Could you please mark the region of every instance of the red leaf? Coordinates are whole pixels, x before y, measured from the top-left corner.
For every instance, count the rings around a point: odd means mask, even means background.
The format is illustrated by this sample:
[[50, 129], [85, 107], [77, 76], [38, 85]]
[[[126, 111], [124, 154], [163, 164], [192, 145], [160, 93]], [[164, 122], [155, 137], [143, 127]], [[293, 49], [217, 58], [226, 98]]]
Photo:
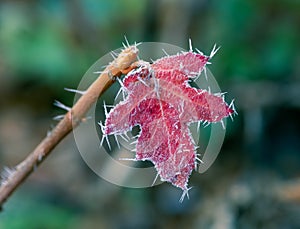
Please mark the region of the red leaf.
[[104, 135], [117, 134], [121, 134], [131, 129], [133, 126], [140, 125], [141, 131], [136, 147], [136, 160], [149, 160], [153, 162], [162, 180], [167, 181], [187, 192], [188, 188], [187, 185], [189, 177], [192, 171], [196, 166], [196, 155], [195, 146], [188, 127], [190, 123], [199, 121], [216, 122], [220, 121], [234, 112], [224, 101], [222, 97], [211, 94], [205, 90], [193, 88], [188, 84], [188, 80], [200, 74], [210, 57], [191, 52], [186, 52], [178, 55], [165, 57], [156, 61], [151, 65], [146, 62], [141, 62], [140, 67], [132, 71], [124, 78], [122, 90], [128, 93], [127, 98], [110, 111], [106, 120], [104, 131]]

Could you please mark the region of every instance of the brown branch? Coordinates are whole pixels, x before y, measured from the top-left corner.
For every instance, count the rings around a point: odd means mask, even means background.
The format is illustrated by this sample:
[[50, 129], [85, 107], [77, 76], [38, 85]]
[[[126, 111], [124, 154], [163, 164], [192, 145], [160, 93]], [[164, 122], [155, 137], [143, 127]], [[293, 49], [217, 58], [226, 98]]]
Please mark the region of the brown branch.
[[78, 101], [51, 132], [48, 136], [44, 138], [38, 146], [19, 164], [12, 170], [7, 170], [3, 181], [0, 187], [0, 208], [7, 199], [14, 191], [33, 171], [40, 163], [42, 163], [60, 141], [76, 127], [77, 127], [89, 109], [97, 100], [100, 95], [113, 83], [115, 78], [127, 73], [135, 67], [134, 63], [137, 58], [138, 50], [136, 46], [130, 46], [124, 49], [113, 62], [111, 62], [97, 79], [87, 90]]

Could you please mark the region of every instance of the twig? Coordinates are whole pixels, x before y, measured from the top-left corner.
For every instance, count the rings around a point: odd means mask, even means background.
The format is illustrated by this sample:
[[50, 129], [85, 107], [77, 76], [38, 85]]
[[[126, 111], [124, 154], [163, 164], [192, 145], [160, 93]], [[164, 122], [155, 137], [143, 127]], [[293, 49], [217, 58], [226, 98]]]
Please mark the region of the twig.
[[136, 45], [126, 47], [118, 56], [114, 61], [109, 64], [96, 80], [87, 90], [73, 107], [68, 111], [64, 117], [51, 132], [41, 142], [26, 158], [13, 169], [7, 170], [11, 173], [6, 172], [5, 176], [0, 187], [0, 211], [3, 204], [14, 191], [34, 170], [40, 163], [42, 163], [60, 141], [76, 127], [78, 126], [91, 106], [96, 102], [98, 98], [115, 80], [115, 78], [127, 73], [137, 66], [134, 63], [137, 59], [138, 50]]

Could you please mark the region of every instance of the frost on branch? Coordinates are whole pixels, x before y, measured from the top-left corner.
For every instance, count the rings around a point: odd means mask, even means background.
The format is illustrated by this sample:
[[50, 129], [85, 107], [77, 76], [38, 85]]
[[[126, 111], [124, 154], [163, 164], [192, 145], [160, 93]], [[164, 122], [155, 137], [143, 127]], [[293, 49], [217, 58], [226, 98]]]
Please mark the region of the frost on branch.
[[142, 61], [139, 62], [139, 67], [129, 72], [123, 81], [121, 90], [127, 92], [126, 98], [110, 111], [107, 117], [104, 128], [104, 135], [115, 135], [122, 134], [130, 130], [137, 125], [142, 129], [136, 145], [136, 160], [149, 160], [154, 164], [162, 181], [167, 181], [180, 188], [187, 194], [188, 188], [188, 180], [191, 173], [196, 166], [196, 147], [192, 138], [188, 127], [190, 123], [202, 121], [210, 123], [219, 121], [235, 112], [224, 101], [221, 95], [220, 96], [214, 95], [207, 91], [191, 87], [188, 83], [188, 79], [197, 77], [205, 67], [210, 58], [202, 54], [196, 53], [190, 51], [171, 56], [168, 56], [157, 60], [152, 64]]

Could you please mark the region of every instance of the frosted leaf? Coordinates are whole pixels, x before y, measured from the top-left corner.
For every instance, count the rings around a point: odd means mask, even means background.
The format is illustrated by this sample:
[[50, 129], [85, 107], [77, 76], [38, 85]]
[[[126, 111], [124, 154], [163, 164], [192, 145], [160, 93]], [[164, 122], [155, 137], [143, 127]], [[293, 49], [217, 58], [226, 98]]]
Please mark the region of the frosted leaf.
[[196, 164], [196, 147], [192, 138], [188, 127], [190, 123], [195, 122], [203, 121], [208, 123], [220, 121], [231, 114], [235, 111], [227, 105], [221, 95], [215, 95], [205, 90], [193, 88], [188, 84], [188, 80], [197, 76], [202, 72], [210, 57], [198, 53], [190, 52], [185, 52], [171, 56], [167, 56], [157, 60], [152, 64], [145, 62], [141, 62], [138, 68], [133, 70], [127, 74], [122, 83], [123, 90], [127, 92], [126, 98], [111, 110], [107, 116], [104, 128], [104, 135], [116, 134], [123, 134], [138, 124], [142, 131], [137, 139], [135, 160], [150, 160], [155, 166], [161, 179], [171, 183], [175, 186], [181, 188], [187, 195], [189, 177]]

